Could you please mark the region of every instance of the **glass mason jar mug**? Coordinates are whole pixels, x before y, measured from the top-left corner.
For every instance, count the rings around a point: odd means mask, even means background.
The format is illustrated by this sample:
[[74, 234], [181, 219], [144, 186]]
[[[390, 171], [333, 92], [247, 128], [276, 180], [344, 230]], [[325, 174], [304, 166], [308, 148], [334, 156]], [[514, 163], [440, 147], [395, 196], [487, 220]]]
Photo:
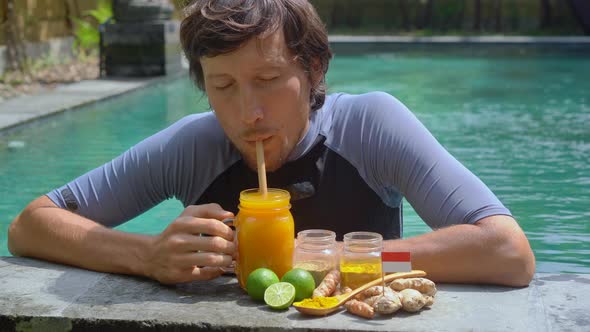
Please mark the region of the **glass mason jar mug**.
[[256, 189], [243, 190], [240, 194], [239, 211], [234, 222], [238, 252], [235, 271], [240, 286], [245, 289], [248, 275], [257, 268], [263, 267], [272, 270], [280, 278], [293, 267], [294, 236], [294, 221], [290, 209], [290, 195], [288, 191], [279, 189], [269, 188], [267, 194], [263, 195]]
[[341, 283], [343, 287], [349, 287], [354, 290], [366, 283], [381, 277], [382, 272], [381, 251], [382, 253], [383, 239], [381, 234], [372, 232], [352, 232], [344, 235], [344, 248], [340, 260]]
[[338, 249], [336, 241], [336, 236], [335, 232], [329, 230], [315, 229], [311, 229], [298, 232], [297, 237], [294, 258], [294, 268], [301, 268], [310, 272], [314, 278], [317, 287], [329, 271], [338, 268]]

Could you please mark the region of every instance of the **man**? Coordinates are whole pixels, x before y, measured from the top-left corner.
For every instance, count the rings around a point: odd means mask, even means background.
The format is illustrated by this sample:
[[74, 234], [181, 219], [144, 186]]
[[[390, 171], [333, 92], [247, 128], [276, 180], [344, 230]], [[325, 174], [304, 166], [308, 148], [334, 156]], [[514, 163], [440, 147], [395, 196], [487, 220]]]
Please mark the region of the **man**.
[[[411, 251], [414, 268], [425, 270], [433, 280], [442, 282], [483, 283], [523, 286], [530, 282], [535, 268], [534, 257], [526, 237], [510, 213], [483, 183], [446, 152], [405, 106], [388, 94], [378, 92], [362, 95], [335, 94], [326, 97], [324, 79], [331, 56], [325, 30], [312, 6], [304, 0], [225, 0], [213, 1], [199, 0], [192, 4], [181, 28], [181, 40], [190, 65], [190, 72], [198, 87], [205, 91], [214, 112], [191, 115], [138, 144], [114, 160], [31, 202], [12, 223], [9, 232], [9, 248], [13, 254], [40, 258], [99, 271], [147, 276], [163, 283], [174, 283], [215, 278], [222, 273], [221, 267], [230, 265], [236, 249], [232, 230], [221, 221], [235, 215], [240, 190], [257, 186], [255, 142], [263, 141], [269, 186], [289, 189], [292, 195], [292, 209], [297, 229], [322, 228], [336, 231], [340, 239], [345, 232], [362, 230], [380, 232], [386, 240], [384, 246], [387, 251]], [[128, 220], [171, 196], [181, 200], [186, 208], [160, 235], [153, 236], [124, 233], [110, 228]], [[402, 240], [401, 197], [407, 198], [419, 215], [436, 231]]]

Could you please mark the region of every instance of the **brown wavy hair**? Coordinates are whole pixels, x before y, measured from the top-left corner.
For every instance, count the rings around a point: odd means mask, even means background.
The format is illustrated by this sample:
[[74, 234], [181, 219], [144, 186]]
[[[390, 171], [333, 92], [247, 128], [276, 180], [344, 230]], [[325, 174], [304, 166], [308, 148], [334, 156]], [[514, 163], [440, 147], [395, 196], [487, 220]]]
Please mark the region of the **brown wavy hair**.
[[307, 73], [309, 80], [313, 83], [311, 72], [321, 72], [321, 79], [315, 83], [310, 94], [310, 105], [312, 112], [318, 109], [324, 104], [326, 91], [325, 76], [332, 56], [325, 27], [312, 5], [306, 0], [196, 0], [187, 5], [184, 11], [186, 16], [181, 23], [180, 32], [180, 37], [183, 49], [190, 65], [189, 72], [196, 85], [200, 90], [205, 91], [203, 72], [200, 61], [201, 57], [210, 57], [231, 52], [237, 49], [253, 37], [263, 38], [271, 34], [279, 29], [283, 30], [287, 47]]

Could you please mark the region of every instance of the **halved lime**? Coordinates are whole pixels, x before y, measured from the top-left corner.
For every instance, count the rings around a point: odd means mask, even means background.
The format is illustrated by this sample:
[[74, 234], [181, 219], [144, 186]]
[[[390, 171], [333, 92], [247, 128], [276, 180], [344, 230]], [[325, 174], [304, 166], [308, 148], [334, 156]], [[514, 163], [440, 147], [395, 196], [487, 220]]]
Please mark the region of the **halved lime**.
[[280, 281], [278, 277], [272, 270], [265, 268], [258, 268], [249, 274], [246, 283], [246, 289], [251, 298], [258, 301], [262, 301], [264, 298], [264, 293], [269, 286]]
[[286, 282], [281, 282], [270, 285], [267, 289], [264, 294], [264, 300], [267, 305], [274, 309], [285, 309], [289, 307], [293, 302], [295, 298], [296, 291], [295, 287], [291, 284]]

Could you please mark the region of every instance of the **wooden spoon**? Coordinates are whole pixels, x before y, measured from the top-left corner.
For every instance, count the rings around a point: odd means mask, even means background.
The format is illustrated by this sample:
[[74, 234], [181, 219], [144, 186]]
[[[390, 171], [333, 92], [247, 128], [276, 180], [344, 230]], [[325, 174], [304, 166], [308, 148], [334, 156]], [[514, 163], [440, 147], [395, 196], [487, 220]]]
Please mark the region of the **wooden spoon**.
[[[327, 315], [335, 311], [342, 305], [350, 299], [361, 292], [373, 286], [382, 284], [383, 280], [382, 278], [378, 278], [361, 286], [349, 293], [338, 295], [334, 297], [339, 301], [335, 305], [331, 307], [319, 308], [313, 308], [295, 305], [294, 306], [298, 311], [304, 314], [310, 315], [321, 316]], [[385, 282], [392, 281], [399, 278], [405, 278], [422, 277], [426, 275], [425, 271], [417, 270], [413, 270], [410, 272], [401, 272], [390, 274], [384, 276]]]

